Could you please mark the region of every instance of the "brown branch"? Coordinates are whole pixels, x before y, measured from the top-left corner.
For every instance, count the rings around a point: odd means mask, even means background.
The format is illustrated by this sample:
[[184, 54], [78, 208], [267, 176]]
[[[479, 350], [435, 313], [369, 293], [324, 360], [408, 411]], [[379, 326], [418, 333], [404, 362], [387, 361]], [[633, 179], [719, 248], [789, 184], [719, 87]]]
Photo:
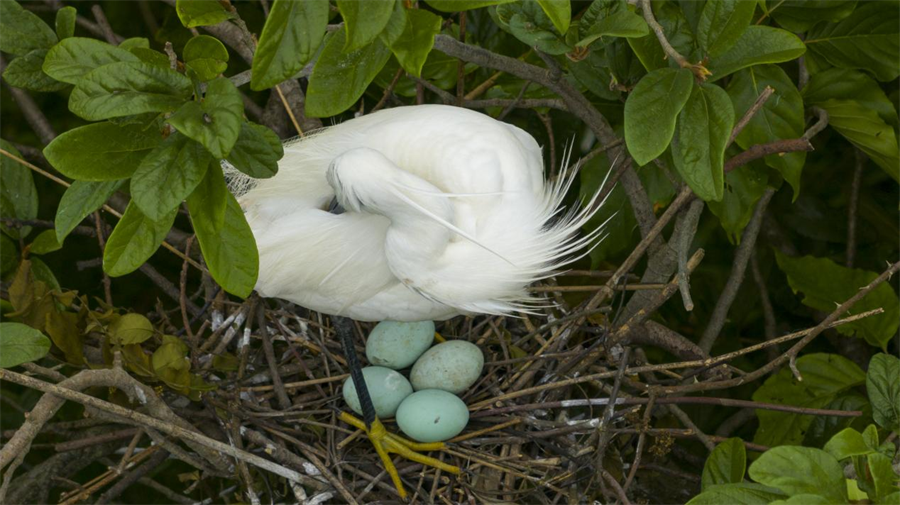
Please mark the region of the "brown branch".
[[766, 86], [749, 109], [745, 113], [734, 126], [726, 148], [733, 143], [736, 138], [768, 100], [774, 92], [774, 89], [770, 86]]
[[724, 172], [729, 172], [750, 162], [773, 154], [778, 154], [794, 152], [813, 151], [814, 149], [807, 138], [803, 137], [804, 138], [780, 140], [765, 144], [760, 144], [754, 145], [741, 153], [729, 159], [724, 165]]
[[862, 173], [868, 159], [866, 155], [858, 148], [854, 148], [856, 162], [852, 182], [850, 188], [850, 199], [848, 205], [848, 229], [847, 233], [846, 266], [851, 269], [854, 265], [856, 253], [857, 232], [857, 215]]
[[96, 4], [91, 7], [91, 10], [94, 16], [98, 26], [107, 42], [112, 45], [118, 45], [119, 41], [118, 37], [113, 31], [100, 5]]

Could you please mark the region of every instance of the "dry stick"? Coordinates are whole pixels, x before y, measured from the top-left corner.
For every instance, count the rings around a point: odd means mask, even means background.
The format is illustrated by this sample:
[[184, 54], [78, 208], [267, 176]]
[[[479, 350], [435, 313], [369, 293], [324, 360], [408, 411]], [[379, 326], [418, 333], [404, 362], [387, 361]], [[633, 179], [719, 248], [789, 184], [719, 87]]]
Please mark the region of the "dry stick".
[[625, 347], [618, 364], [618, 372], [615, 377], [612, 389], [609, 396], [609, 401], [605, 407], [598, 428], [600, 435], [595, 461], [598, 468], [603, 468], [603, 462], [608, 444], [611, 438], [612, 434], [608, 428], [608, 426], [613, 416], [623, 376], [627, 368], [631, 354], [631, 347]]
[[[887, 280], [900, 269], [900, 260], [892, 265], [868, 285], [860, 289], [855, 295], [844, 302], [819, 324], [813, 328], [798, 342], [791, 347], [788, 351], [764, 366], [744, 376], [733, 379], [712, 382], [691, 384], [679, 386], [653, 386], [650, 390], [655, 390], [663, 394], [682, 393], [713, 390], [732, 387], [756, 380], [782, 365], [794, 357], [817, 336], [844, 314], [857, 302], [879, 285]], [[764, 342], [770, 344], [781, 339]]]
[[[95, 211], [93, 214], [101, 258], [105, 255], [105, 241], [102, 226], [102, 222], [99, 211]], [[106, 271], [101, 268], [105, 300], [108, 305], [112, 306], [113, 304], [111, 292], [111, 280]]]
[[102, 33], [107, 42], [112, 45], [118, 45], [118, 38], [112, 29], [100, 5], [95, 4], [90, 8]]
[[705, 207], [702, 201], [696, 200], [691, 203], [684, 217], [684, 222], [695, 224], [685, 229], [676, 237], [677, 257], [677, 281], [683, 304], [685, 310], [689, 312], [693, 310], [694, 304], [690, 292], [690, 274], [688, 270], [688, 250], [696, 231], [696, 225], [699, 221], [699, 217]]
[[623, 489], [626, 494], [628, 489], [632, 483], [640, 464], [646, 439], [647, 431], [650, 426], [650, 422], [656, 398], [655, 396], [651, 396], [646, 404], [641, 423], [640, 432], [635, 451], [635, 456], [628, 473]]
[[715, 447], [715, 443], [703, 432], [693, 422], [688, 415], [675, 404], [669, 404], [667, 407], [669, 411], [677, 417], [688, 429], [692, 430], [694, 434], [709, 451], [712, 451]]
[[[19, 163], [51, 180], [67, 188], [71, 186], [70, 183], [54, 175], [19, 157], [14, 155], [3, 149], [0, 149], [0, 154], [9, 158]], [[168, 250], [180, 258], [186, 261], [196, 268], [202, 271], [208, 273], [207, 269], [192, 259], [187, 257], [176, 248], [164, 240], [161, 245]], [[103, 204], [102, 208], [111, 214], [121, 219], [122, 214], [107, 204]]]
[[631, 505], [624, 490], [618, 483], [612, 475], [606, 470], [600, 467], [600, 472], [604, 480], [606, 480], [615, 491], [616, 494], [623, 505]]
[[724, 172], [729, 172], [754, 160], [773, 154], [778, 154], [803, 151], [811, 151], [814, 149], [805, 135], [801, 138], [780, 140], [765, 144], [759, 144], [752, 146], [746, 150], [728, 160], [724, 165]]
[[[766, 340], [773, 340], [776, 336], [776, 328], [777, 324], [774, 315], [774, 310], [768, 293], [768, 289], [759, 267], [755, 250], [751, 255], [750, 262], [751, 272], [757, 287], [763, 312], [764, 322], [764, 333]], [[767, 350], [767, 356], [769, 361], [776, 359], [778, 355], [777, 347], [769, 347]]]
[[654, 16], [651, 8], [651, 4], [650, 0], [640, 0], [643, 17], [656, 36], [666, 55], [677, 63], [680, 67], [685, 68], [691, 66], [683, 56], [678, 51], [673, 48], [667, 39], [663, 27], [657, 21]]
[[504, 120], [507, 115], [517, 106], [524, 96], [524, 95], [531, 84], [531, 82], [527, 80], [522, 87], [514, 100], [502, 110], [502, 112], [495, 118], [499, 121]]
[[82, 393], [61, 387], [8, 370], [0, 370], [0, 380], [5, 380], [68, 400], [72, 401], [101, 410], [143, 426], [154, 429], [178, 438], [191, 441], [232, 457], [240, 459], [257, 467], [288, 479], [304, 484], [309, 484], [315, 481], [292, 470], [245, 451], [239, 451], [229, 445], [173, 424], [167, 423], [155, 418]]
[[[12, 96], [14, 101], [21, 109], [29, 125], [43, 144], [48, 144], [57, 136], [54, 130], [45, 116], [28, 93], [24, 90], [9, 85], [4, 78], [4, 84], [6, 84]], [[6, 61], [0, 56], [0, 72], [5, 71], [6, 67]]]
[[277, 85], [274, 87], [295, 129], [298, 133], [301, 138], [305, 136], [305, 135], [294, 113], [292, 108], [280, 88], [280, 85]]
[[[457, 106], [461, 105], [464, 100], [465, 90], [465, 61], [459, 60], [457, 66], [456, 97], [456, 102]], [[466, 34], [467, 16], [465, 11], [459, 13], [459, 33], [458, 35], [460, 42], [465, 43]]]
[[736, 138], [752, 119], [759, 110], [771, 96], [774, 92], [774, 89], [770, 86], [766, 86], [751, 106], [739, 120], [734, 127], [728, 142], [726, 148], [732, 144]]
[[[192, 359], [196, 359], [197, 339], [191, 328], [190, 320], [187, 313], [187, 282], [188, 264], [185, 260], [182, 265], [179, 280], [179, 302], [182, 319], [182, 323], [189, 340], [192, 353], [191, 352]], [[193, 240], [193, 236], [188, 238], [185, 245], [185, 257], [190, 257], [190, 252]]]
[[848, 227], [847, 236], [846, 265], [849, 269], [853, 267], [855, 260], [857, 236], [856, 237], [857, 221], [857, 214], [862, 172], [868, 159], [866, 155], [858, 148], [854, 148], [856, 163], [852, 182], [850, 190], [850, 200], [848, 206]]
[[753, 251], [761, 226], [765, 212], [771, 199], [775, 192], [774, 188], [767, 188], [757, 203], [753, 214], [742, 235], [740, 245], [736, 250], [732, 269], [725, 286], [720, 294], [706, 328], [698, 344], [705, 354], [709, 354], [722, 329], [725, 324], [728, 313], [746, 276], [746, 269]]
[[371, 110], [369, 114], [376, 112], [382, 108], [386, 103], [388, 98], [391, 94], [397, 83], [404, 72], [402, 67], [398, 69], [389, 85], [385, 90], [381, 98], [377, 104]]
[[287, 410], [291, 408], [292, 404], [285, 391], [283, 383], [279, 373], [273, 345], [267, 327], [265, 312], [266, 308], [264, 303], [260, 303], [258, 309], [258, 314], [257, 319], [258, 323], [258, 327], [262, 337], [265, 357], [269, 367], [270, 375], [279, 405], [283, 410]]

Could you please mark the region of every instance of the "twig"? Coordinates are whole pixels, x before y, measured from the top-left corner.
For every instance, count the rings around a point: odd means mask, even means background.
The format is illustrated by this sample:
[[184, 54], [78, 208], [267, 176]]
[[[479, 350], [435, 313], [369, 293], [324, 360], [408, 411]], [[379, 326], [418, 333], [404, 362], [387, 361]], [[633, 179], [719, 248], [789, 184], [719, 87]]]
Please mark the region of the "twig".
[[740, 244], [736, 251], [731, 272], [724, 288], [720, 294], [706, 328], [698, 344], [704, 352], [709, 353], [725, 324], [728, 313], [744, 280], [747, 266], [750, 260], [763, 219], [764, 214], [775, 191], [773, 188], [767, 188], [757, 203], [753, 214], [742, 235]]
[[776, 154], [805, 151], [814, 151], [813, 147], [809, 142], [808, 137], [805, 136], [798, 139], [789, 139], [774, 141], [770, 143], [754, 145], [741, 153], [729, 159], [724, 165], [724, 172], [729, 172], [752, 161], [772, 154]]
[[[93, 214], [97, 236], [101, 257], [105, 254], [105, 240], [103, 231], [102, 220], [98, 211], [95, 211]], [[101, 269], [103, 282], [105, 300], [108, 305], [112, 306], [113, 302], [111, 292], [111, 280], [106, 271]]]
[[99, 27], [102, 32], [104, 37], [109, 44], [114, 45], [118, 45], [118, 38], [112, 29], [100, 5], [96, 4], [91, 7], [91, 10]]
[[[26, 91], [9, 85], [4, 78], [4, 82], [11, 94], [15, 103], [20, 107], [27, 122], [43, 144], [49, 144], [57, 135], [44, 114]], [[0, 56], [0, 72], [5, 71], [6, 67], [5, 59]]]
[[689, 429], [693, 431], [695, 435], [708, 450], [711, 451], [715, 448], [715, 444], [710, 437], [700, 430], [687, 414], [676, 405], [674, 404], [668, 404], [668, 410], [672, 413]]
[[868, 159], [866, 155], [858, 148], [854, 148], [856, 162], [852, 182], [850, 189], [850, 200], [848, 204], [848, 228], [847, 235], [846, 266], [851, 269], [854, 265], [856, 253], [857, 237], [857, 215], [862, 173]]
[[[762, 307], [764, 323], [764, 333], [766, 340], [775, 340], [776, 322], [774, 315], [774, 310], [768, 293], [768, 289], [759, 267], [756, 250], [751, 254], [750, 263], [751, 272], [755, 282], [760, 298], [760, 302]], [[769, 361], [776, 359], [778, 355], [778, 349], [770, 346], [767, 350], [767, 357]]]
[[517, 106], [524, 96], [527, 90], [531, 84], [530, 80], [529, 82], [525, 82], [516, 97], [496, 118], [499, 122], [500, 121], [504, 120], [507, 115]]
[[826, 110], [819, 107], [813, 107], [811, 110], [816, 114], [818, 119], [813, 125], [808, 128], [802, 137], [803, 138], [808, 140], [823, 130], [828, 124], [828, 114]]
[[616, 494], [623, 505], [631, 505], [631, 503], [628, 499], [626, 494], [623, 489], [609, 472], [601, 467], [600, 468], [600, 472], [604, 480], [614, 489]]
[[304, 137], [305, 135], [302, 128], [300, 126], [291, 106], [288, 102], [279, 85], [277, 85], [274, 87], [294, 127], [300, 137]]
[[696, 230], [696, 223], [698, 223], [700, 215], [705, 206], [702, 201], [696, 200], [691, 203], [687, 211], [685, 218], [685, 222], [692, 223], [694, 226], [683, 229], [677, 236], [677, 252], [678, 274], [677, 282], [685, 310], [689, 312], [693, 310], [694, 304], [690, 292], [690, 273], [688, 269], [688, 251]]
[[[397, 83], [404, 72], [402, 67], [398, 69], [388, 87], [384, 91], [381, 98], [377, 104], [372, 109], [369, 113], [373, 113], [381, 109], [386, 103], [388, 98], [392, 93]], [[463, 12], [461, 15], [465, 13]]]
[[640, 0], [643, 17], [656, 36], [666, 55], [677, 63], [679, 67], [686, 68], [692, 66], [678, 51], [673, 48], [667, 39], [663, 27], [657, 21], [652, 11], [650, 0]]
[[762, 107], [775, 91], [771, 86], [766, 86], [749, 109], [745, 113], [734, 126], [726, 148], [732, 144], [736, 138]]

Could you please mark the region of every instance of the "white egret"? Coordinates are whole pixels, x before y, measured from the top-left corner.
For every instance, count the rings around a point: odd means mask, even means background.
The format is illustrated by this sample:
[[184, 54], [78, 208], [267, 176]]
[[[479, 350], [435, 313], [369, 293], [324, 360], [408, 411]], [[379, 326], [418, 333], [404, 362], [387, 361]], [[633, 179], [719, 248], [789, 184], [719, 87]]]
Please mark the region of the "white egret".
[[[470, 110], [440, 104], [388, 109], [339, 124], [287, 145], [276, 176], [252, 182], [238, 176], [232, 184], [256, 239], [261, 261], [257, 291], [264, 296], [282, 298], [313, 310], [363, 321], [395, 320], [400, 321], [444, 320], [460, 314], [505, 314], [536, 309], [542, 302], [530, 296], [526, 286], [547, 276], [596, 242], [602, 226], [582, 237], [577, 234], [598, 207], [596, 196], [579, 210], [563, 212], [562, 203], [576, 172], [564, 170], [554, 183], [545, 182], [541, 150], [534, 138], [519, 128]], [[334, 318], [364, 411], [365, 423], [343, 414], [345, 420], [367, 432], [402, 496], [406, 495], [387, 452], [396, 452], [417, 461], [451, 471], [460, 470], [412, 451], [437, 449], [442, 444], [416, 444], [387, 433], [373, 412], [352, 343], [352, 330], [342, 318]], [[346, 211], [341, 213], [330, 212], [333, 199]]]

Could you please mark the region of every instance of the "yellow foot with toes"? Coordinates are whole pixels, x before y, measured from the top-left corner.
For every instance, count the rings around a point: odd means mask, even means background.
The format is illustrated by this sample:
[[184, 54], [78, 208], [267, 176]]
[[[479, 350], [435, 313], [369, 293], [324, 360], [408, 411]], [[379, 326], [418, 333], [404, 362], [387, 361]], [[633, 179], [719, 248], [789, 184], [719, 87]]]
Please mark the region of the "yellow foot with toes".
[[454, 474], [460, 474], [459, 467], [447, 464], [439, 460], [419, 453], [422, 452], [440, 450], [444, 448], [445, 444], [441, 442], [427, 443], [420, 443], [414, 442], [388, 432], [377, 417], [369, 429], [363, 421], [346, 412], [340, 412], [339, 419], [365, 432], [379, 456], [387, 472], [390, 476], [401, 498], [405, 500], [407, 496], [399, 475], [390, 457], [390, 453], [395, 453], [407, 459]]

